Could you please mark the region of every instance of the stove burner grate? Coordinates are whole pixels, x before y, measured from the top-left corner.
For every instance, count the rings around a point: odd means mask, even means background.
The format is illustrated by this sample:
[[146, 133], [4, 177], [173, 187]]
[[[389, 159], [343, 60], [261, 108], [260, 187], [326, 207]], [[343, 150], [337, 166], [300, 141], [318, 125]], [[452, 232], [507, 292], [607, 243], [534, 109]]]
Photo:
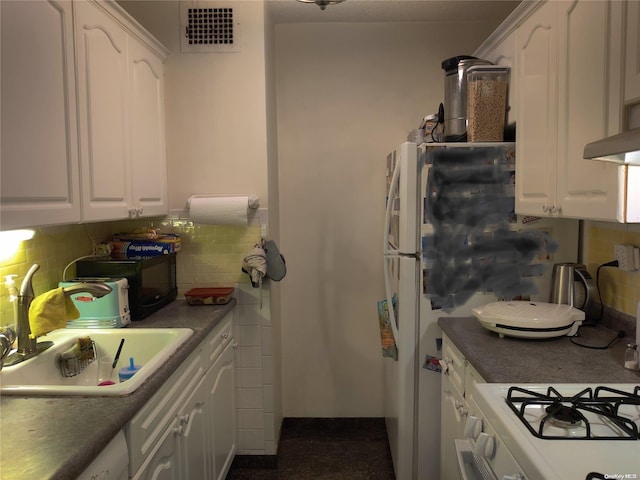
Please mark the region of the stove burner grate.
[[[640, 435], [637, 425], [631, 420], [619, 414], [620, 407], [627, 405], [640, 406], [640, 387], [635, 387], [633, 394], [608, 387], [601, 386], [594, 389], [588, 387], [572, 397], [563, 396], [554, 387], [548, 387], [546, 394], [518, 387], [509, 387], [506, 402], [510, 408], [534, 436], [543, 439], [581, 440], [640, 440]], [[590, 413], [605, 418], [620, 431], [620, 435], [593, 435], [592, 426], [586, 415]], [[537, 430], [525, 416], [526, 407], [544, 407], [545, 415], [541, 418]], [[560, 435], [555, 435], [549, 432], [548, 425], [566, 430], [572, 430], [572, 436]], [[584, 431], [583, 435], [578, 432], [580, 428]]]

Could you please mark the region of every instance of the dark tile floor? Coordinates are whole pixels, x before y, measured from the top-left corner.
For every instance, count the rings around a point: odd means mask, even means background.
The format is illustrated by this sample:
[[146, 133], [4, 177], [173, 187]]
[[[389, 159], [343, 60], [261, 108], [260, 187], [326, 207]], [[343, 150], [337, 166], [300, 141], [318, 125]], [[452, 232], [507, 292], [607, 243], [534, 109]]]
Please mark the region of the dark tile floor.
[[385, 426], [384, 419], [369, 419], [348, 418], [330, 419], [286, 418], [283, 422], [277, 456], [277, 468], [258, 468], [244, 456], [234, 463], [225, 480], [395, 480]]

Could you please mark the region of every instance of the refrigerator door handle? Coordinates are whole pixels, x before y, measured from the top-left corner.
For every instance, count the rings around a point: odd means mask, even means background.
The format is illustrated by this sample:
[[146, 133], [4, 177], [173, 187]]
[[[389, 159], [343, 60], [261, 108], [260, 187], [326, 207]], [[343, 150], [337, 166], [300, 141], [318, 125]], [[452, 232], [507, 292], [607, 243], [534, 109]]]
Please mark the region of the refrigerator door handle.
[[[393, 254], [398, 252], [389, 249], [389, 243], [388, 238], [390, 231], [391, 221], [393, 210], [395, 195], [399, 188], [400, 166], [401, 162], [397, 162], [390, 182], [386, 210], [384, 232], [383, 238], [384, 242], [383, 247], [383, 254]], [[386, 258], [385, 260], [385, 266], [386, 264]], [[386, 277], [386, 271], [385, 273], [385, 279]]]
[[389, 262], [388, 264], [389, 258], [385, 256], [384, 259], [384, 275], [385, 291], [391, 326], [395, 344], [396, 344], [396, 348], [399, 348], [399, 333], [397, 325], [391, 290], [390, 281]]
[[385, 292], [390, 321], [396, 347], [398, 347], [399, 334], [394, 309], [390, 282], [389, 259], [386, 255], [398, 253], [389, 249], [388, 235], [389, 235], [395, 195], [398, 189], [399, 178], [400, 174], [400, 162], [397, 162], [390, 182], [386, 209], [384, 233], [383, 238], [384, 242], [383, 246], [384, 274]]

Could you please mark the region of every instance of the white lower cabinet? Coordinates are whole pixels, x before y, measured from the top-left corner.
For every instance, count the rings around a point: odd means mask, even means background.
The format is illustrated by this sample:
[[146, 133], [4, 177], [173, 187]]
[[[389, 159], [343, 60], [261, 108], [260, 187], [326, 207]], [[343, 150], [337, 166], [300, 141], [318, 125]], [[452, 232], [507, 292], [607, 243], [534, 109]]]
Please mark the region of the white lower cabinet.
[[178, 438], [174, 433], [178, 421], [175, 419], [163, 433], [157, 444], [153, 456], [149, 458], [148, 463], [130, 478], [137, 480], [177, 480], [181, 478], [180, 473], [178, 451]]
[[209, 408], [212, 438], [213, 475], [209, 477], [188, 477], [191, 478], [211, 478], [217, 480], [224, 480], [229, 470], [236, 451], [236, 436], [234, 384], [234, 348], [235, 342], [231, 342], [225, 348], [223, 352], [213, 365], [208, 373], [207, 394], [209, 402]]
[[232, 314], [229, 314], [211, 333], [131, 421], [126, 427], [127, 441], [130, 454], [130, 477], [136, 480], [224, 480], [235, 454], [234, 348], [236, 344], [231, 333]]
[[467, 418], [475, 413], [475, 404], [472, 397], [474, 383], [485, 383], [480, 375], [466, 360], [462, 354], [443, 333], [443, 350], [442, 359], [443, 371], [441, 389], [441, 464], [440, 476], [441, 480], [458, 480], [462, 477], [459, 467], [454, 440], [465, 438], [464, 432]]

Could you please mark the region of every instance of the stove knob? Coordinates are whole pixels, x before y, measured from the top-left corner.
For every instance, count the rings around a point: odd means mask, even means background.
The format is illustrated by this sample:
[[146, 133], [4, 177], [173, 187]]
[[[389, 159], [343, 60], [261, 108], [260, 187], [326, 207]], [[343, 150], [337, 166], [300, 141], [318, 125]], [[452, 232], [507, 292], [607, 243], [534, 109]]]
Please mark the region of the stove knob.
[[464, 433], [464, 437], [467, 438], [477, 439], [481, 433], [483, 428], [483, 423], [481, 418], [474, 416], [469, 416], [465, 426]]
[[476, 441], [476, 444], [474, 449], [474, 453], [479, 456], [488, 459], [492, 458], [495, 452], [495, 441], [494, 436], [486, 433], [480, 433]]

